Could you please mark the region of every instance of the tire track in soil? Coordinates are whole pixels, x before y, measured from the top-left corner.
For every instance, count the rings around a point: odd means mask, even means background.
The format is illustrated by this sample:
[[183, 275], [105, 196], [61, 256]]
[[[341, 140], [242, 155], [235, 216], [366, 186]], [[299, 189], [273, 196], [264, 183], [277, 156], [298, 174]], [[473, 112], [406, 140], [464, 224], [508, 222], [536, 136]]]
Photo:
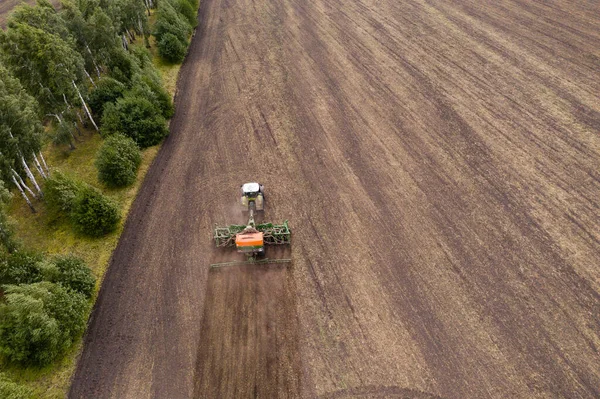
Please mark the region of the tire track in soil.
[[195, 397], [223, 398], [228, 397], [298, 397], [300, 379], [297, 340], [298, 330], [295, 305], [296, 291], [286, 266], [267, 265], [263, 266], [237, 266], [211, 270], [207, 281], [206, 296], [197, 361]]
[[[600, 161], [598, 73], [600, 12], [597, 5], [558, 1], [533, 4], [525, 1], [331, 0], [298, 1], [204, 0], [199, 15], [200, 24], [181, 72], [172, 131], [151, 169], [129, 217], [91, 319], [69, 397], [362, 397], [467, 398], [600, 397], [600, 273], [599, 165]], [[259, 179], [268, 188], [267, 219], [278, 222], [288, 218], [294, 232], [291, 267], [208, 271], [208, 264], [229, 256], [211, 249], [210, 235], [215, 223], [240, 222], [236, 201], [239, 183]]]

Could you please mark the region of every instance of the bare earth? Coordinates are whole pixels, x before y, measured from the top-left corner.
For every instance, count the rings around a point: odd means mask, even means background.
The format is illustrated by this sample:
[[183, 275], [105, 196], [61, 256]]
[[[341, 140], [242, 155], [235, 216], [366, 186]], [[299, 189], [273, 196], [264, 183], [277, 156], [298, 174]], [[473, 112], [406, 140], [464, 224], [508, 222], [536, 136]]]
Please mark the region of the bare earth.
[[[199, 28], [180, 76], [176, 115], [168, 137], [140, 192], [100, 292], [71, 389], [70, 398], [241, 398], [256, 397], [353, 398], [600, 398], [600, 7], [596, 1], [366, 0], [202, 0]], [[293, 265], [208, 271], [210, 263], [227, 257], [211, 249], [213, 224], [240, 221], [236, 200], [241, 182], [262, 181], [267, 191], [266, 218], [275, 222], [289, 219], [293, 228]]]

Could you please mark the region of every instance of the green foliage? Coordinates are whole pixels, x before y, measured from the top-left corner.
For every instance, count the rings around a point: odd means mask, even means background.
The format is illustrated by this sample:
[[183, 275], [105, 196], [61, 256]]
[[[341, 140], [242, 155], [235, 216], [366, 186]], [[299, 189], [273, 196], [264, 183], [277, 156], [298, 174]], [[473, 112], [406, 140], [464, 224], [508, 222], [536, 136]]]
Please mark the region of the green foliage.
[[25, 251], [21, 252], [16, 252], [0, 260], [0, 284], [27, 284], [42, 281], [43, 277], [40, 267], [40, 262], [44, 259], [41, 255], [34, 252]]
[[144, 70], [142, 74], [137, 75], [134, 79], [132, 89], [125, 95], [135, 97], [144, 98], [150, 101], [155, 106], [166, 119], [170, 118], [174, 112], [174, 107], [171, 97], [163, 87], [160, 79], [156, 79], [156, 77], [152, 70]]
[[90, 269], [86, 264], [84, 260], [78, 257], [70, 255], [57, 256], [42, 264], [42, 272], [44, 276], [44, 280], [60, 284], [65, 287], [84, 295], [87, 298], [91, 298], [95, 287], [96, 280]]
[[0, 373], [0, 398], [9, 399], [29, 399], [33, 397], [33, 395], [31, 391], [28, 387], [20, 385], [12, 381], [4, 375], [5, 374]]
[[127, 51], [120, 46], [118, 46], [111, 51], [107, 62], [108, 72], [108, 76], [113, 78], [128, 86], [129, 86], [134, 75], [138, 72], [139, 68], [134, 59]]
[[88, 103], [95, 117], [101, 117], [105, 103], [112, 103], [116, 102], [118, 98], [122, 97], [126, 89], [124, 84], [115, 79], [105, 76], [98, 80], [95, 87], [91, 92], [89, 96]]
[[139, 34], [146, 34], [148, 29], [147, 24], [148, 22], [144, 2], [140, 0], [110, 0], [108, 8], [108, 13], [117, 28], [118, 33], [122, 34], [127, 30], [132, 30]]
[[74, 227], [82, 234], [94, 237], [98, 237], [115, 230], [120, 218], [118, 207], [98, 190], [82, 182], [73, 179], [57, 171], [46, 181], [45, 196], [49, 211], [58, 216], [62, 214], [69, 215]]
[[22, 173], [21, 155], [25, 156], [26, 161], [29, 161], [33, 153], [37, 153], [41, 147], [43, 128], [39, 114], [39, 109], [34, 98], [27, 93], [19, 81], [11, 75], [7, 69], [0, 65], [0, 180], [11, 181], [11, 169], [15, 169], [18, 173]]
[[83, 332], [89, 307], [87, 300], [82, 294], [72, 291], [57, 284], [46, 282], [5, 286], [5, 293], [4, 300], [0, 305], [0, 354], [11, 362], [41, 366], [48, 364], [55, 359], [71, 346], [73, 340]]
[[160, 114], [160, 110], [148, 99], [131, 95], [128, 95], [123, 98], [119, 99], [116, 104], [106, 104], [102, 119], [102, 133], [105, 135], [111, 135], [117, 133], [121, 133], [133, 139], [142, 149], [159, 143], [168, 133], [165, 118]]
[[64, 98], [71, 104], [79, 104], [79, 99], [72, 83], [77, 81], [83, 76], [83, 60], [80, 54], [75, 51], [72, 44], [57, 34], [50, 33], [40, 28], [19, 22], [9, 23], [8, 30], [0, 32], [0, 47], [3, 61], [20, 81], [30, 94], [37, 99], [44, 113], [53, 113], [57, 112], [65, 107]]
[[30, 6], [26, 4], [22, 4], [14, 9], [9, 18], [8, 25], [9, 28], [17, 23], [22, 23], [48, 32], [60, 36], [63, 40], [72, 41], [72, 37], [69, 33], [64, 20], [58, 13], [51, 3], [46, 0], [38, 0], [36, 6]]
[[132, 139], [121, 134], [114, 134], [106, 139], [99, 151], [96, 161], [96, 166], [98, 169], [98, 179], [108, 186], [117, 187], [121, 187], [129, 185], [135, 182], [137, 171], [141, 162], [141, 152], [136, 144]]
[[198, 7], [194, 8], [193, 4], [187, 0], [171, 0], [171, 3], [176, 11], [188, 22], [190, 26], [195, 27], [197, 24], [197, 13], [196, 11]]
[[86, 186], [81, 189], [76, 197], [71, 214], [71, 218], [77, 230], [82, 234], [93, 237], [99, 237], [115, 230], [120, 219], [120, 214], [118, 206], [112, 201], [106, 197], [98, 190], [90, 186]]
[[160, 42], [165, 34], [170, 33], [179, 39], [186, 49], [188, 45], [188, 37], [191, 33], [191, 26], [173, 7], [168, 1], [160, 1], [156, 15], [157, 15], [153, 33], [156, 38], [157, 42]]
[[3, 181], [0, 179], [0, 245], [2, 245], [7, 253], [11, 253], [18, 249], [18, 242], [14, 238], [14, 232], [12, 224], [9, 222], [6, 211], [6, 207], [12, 198], [12, 195], [5, 186]]
[[158, 51], [160, 56], [164, 59], [169, 62], [176, 63], [181, 63], [185, 56], [187, 50], [185, 45], [174, 35], [170, 33], [165, 33], [162, 37], [158, 43]]
[[45, 198], [48, 209], [56, 215], [62, 213], [69, 214], [72, 210], [74, 206], [76, 197], [84, 186], [84, 184], [73, 179], [58, 171], [56, 171], [46, 180], [45, 187]]

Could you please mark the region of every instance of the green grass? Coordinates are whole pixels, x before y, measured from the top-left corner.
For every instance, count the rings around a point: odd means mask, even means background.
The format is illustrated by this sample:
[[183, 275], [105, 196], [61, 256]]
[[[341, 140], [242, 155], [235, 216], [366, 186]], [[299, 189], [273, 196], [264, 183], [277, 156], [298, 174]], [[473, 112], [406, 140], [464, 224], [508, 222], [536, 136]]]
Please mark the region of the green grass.
[[[45, 147], [43, 154], [51, 170], [59, 170], [101, 189], [107, 195], [118, 203], [122, 211], [122, 220], [117, 231], [101, 238], [89, 238], [77, 234], [66, 218], [55, 218], [48, 214], [42, 201], [35, 201], [34, 205], [38, 212], [33, 214], [21, 196], [16, 193], [9, 210], [9, 216], [14, 223], [17, 237], [27, 247], [49, 254], [74, 254], [83, 258], [88, 264], [98, 279], [96, 292], [109, 264], [110, 257], [118, 242], [126, 217], [147, 172], [161, 145], [145, 149], [142, 153], [142, 161], [136, 182], [131, 186], [119, 189], [107, 189], [99, 183], [94, 162], [102, 140], [98, 133], [91, 131], [85, 131], [82, 136], [78, 136], [77, 149], [70, 151], [64, 147], [58, 147], [50, 144]], [[82, 348], [82, 341], [80, 338], [63, 358], [44, 368], [25, 368], [0, 363], [0, 371], [5, 372], [8, 377], [31, 388], [35, 398], [62, 398], [66, 397], [77, 360]], [[170, 94], [174, 95], [180, 65], [167, 64], [161, 61], [156, 54], [155, 45], [151, 49], [156, 65]]]

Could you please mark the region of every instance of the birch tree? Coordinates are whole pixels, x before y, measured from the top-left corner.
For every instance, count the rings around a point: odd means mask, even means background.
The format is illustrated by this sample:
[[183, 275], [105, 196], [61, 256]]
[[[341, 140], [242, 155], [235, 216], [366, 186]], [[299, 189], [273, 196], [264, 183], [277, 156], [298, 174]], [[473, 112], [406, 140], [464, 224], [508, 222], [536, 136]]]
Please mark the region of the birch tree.
[[73, 106], [83, 106], [89, 119], [94, 126], [98, 130], [95, 122], [87, 106], [80, 87], [77, 83], [82, 81], [84, 76], [83, 60], [79, 53], [66, 41], [62, 39], [60, 35], [47, 32], [39, 28], [15, 21], [11, 21], [7, 30], [0, 33], [0, 49], [7, 65], [31, 95], [36, 98], [45, 114], [57, 114]]
[[[33, 207], [26, 192], [35, 197], [42, 197], [43, 193], [30, 167], [31, 162], [39, 162], [39, 158], [43, 158], [40, 151], [43, 131], [35, 100], [29, 95], [25, 91], [18, 80], [12, 77], [6, 69], [0, 65], [0, 178], [5, 182], [14, 184], [19, 190], [34, 212]], [[43, 179], [47, 176], [40, 163], [40, 168], [34, 167]], [[28, 178], [38, 194], [33, 192], [25, 182]]]

